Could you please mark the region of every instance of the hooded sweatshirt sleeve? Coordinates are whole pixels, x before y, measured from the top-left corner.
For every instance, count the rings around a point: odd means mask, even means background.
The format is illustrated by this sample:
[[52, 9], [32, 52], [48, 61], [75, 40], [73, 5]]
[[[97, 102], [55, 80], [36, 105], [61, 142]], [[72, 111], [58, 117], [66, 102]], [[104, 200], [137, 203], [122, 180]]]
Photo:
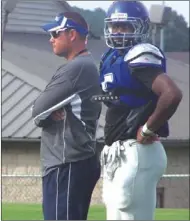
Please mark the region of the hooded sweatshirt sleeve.
[[36, 100], [33, 106], [32, 111], [32, 116], [36, 125], [40, 127], [45, 127], [54, 122], [51, 118], [51, 115], [54, 111], [59, 110], [72, 101], [75, 97], [76, 96], [75, 91], [72, 85], [71, 79], [72, 75], [76, 75], [76, 71], [80, 72], [80, 68], [79, 64], [74, 63], [72, 64], [68, 64], [64, 66], [62, 66], [58, 69], [45, 89]]

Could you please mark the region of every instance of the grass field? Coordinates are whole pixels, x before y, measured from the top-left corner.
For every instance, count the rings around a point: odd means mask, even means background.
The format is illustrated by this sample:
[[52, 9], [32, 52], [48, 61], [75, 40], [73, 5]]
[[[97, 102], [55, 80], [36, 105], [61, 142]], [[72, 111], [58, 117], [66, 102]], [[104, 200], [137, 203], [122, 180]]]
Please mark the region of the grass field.
[[[42, 215], [41, 206], [37, 204], [3, 204], [2, 207], [2, 220], [41, 220], [43, 219]], [[189, 220], [189, 214], [190, 210], [184, 209], [157, 209], [156, 212], [156, 220]], [[106, 219], [105, 212], [105, 208], [101, 206], [93, 206], [90, 208], [88, 220], [104, 220]]]

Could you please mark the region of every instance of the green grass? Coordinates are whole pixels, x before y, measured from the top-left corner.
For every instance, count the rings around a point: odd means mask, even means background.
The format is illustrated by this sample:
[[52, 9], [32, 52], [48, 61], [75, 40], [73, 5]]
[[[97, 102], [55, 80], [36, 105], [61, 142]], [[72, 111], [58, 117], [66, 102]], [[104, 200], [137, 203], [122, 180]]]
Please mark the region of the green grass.
[[[41, 208], [41, 206], [37, 204], [10, 204], [4, 203], [2, 206], [2, 220], [42, 220], [43, 218]], [[157, 209], [156, 212], [156, 220], [189, 220], [189, 210], [187, 209]], [[90, 208], [88, 220], [104, 220], [106, 219], [105, 212], [105, 208], [101, 206], [93, 206]]]

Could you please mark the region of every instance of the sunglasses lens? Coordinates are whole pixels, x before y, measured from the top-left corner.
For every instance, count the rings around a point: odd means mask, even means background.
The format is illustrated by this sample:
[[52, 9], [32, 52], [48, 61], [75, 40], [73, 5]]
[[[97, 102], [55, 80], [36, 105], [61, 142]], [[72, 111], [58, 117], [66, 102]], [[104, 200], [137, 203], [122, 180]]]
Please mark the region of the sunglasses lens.
[[56, 39], [57, 38], [60, 36], [60, 33], [65, 31], [66, 29], [67, 31], [66, 27], [65, 29], [61, 29], [57, 31], [54, 31], [50, 32], [50, 36]]
[[56, 38], [59, 36], [59, 33], [55, 32], [57, 31], [53, 31], [50, 33], [51, 37]]

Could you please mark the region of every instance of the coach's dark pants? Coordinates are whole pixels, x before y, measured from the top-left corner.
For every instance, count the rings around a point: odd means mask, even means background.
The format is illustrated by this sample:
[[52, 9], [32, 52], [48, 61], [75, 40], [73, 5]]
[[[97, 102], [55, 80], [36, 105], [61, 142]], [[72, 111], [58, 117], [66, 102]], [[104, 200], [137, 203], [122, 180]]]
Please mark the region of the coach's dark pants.
[[85, 160], [77, 162], [64, 164], [57, 167], [47, 175], [43, 179], [43, 212], [45, 220], [86, 220], [91, 199], [92, 192], [100, 176], [100, 165], [96, 156]]

